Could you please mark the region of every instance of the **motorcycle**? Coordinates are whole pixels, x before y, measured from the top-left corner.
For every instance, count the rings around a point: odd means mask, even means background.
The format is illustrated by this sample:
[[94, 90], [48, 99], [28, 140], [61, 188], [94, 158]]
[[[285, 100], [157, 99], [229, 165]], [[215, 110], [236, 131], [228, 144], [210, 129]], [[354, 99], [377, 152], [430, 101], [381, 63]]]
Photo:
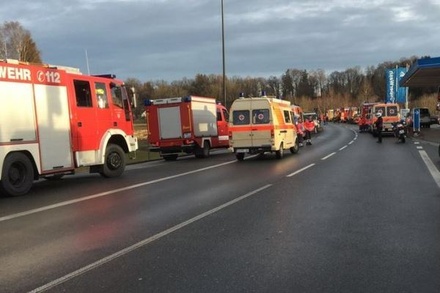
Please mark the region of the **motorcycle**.
[[392, 123], [393, 132], [399, 143], [400, 142], [405, 143], [406, 139], [407, 131], [406, 124], [402, 119], [400, 122], [396, 122]]

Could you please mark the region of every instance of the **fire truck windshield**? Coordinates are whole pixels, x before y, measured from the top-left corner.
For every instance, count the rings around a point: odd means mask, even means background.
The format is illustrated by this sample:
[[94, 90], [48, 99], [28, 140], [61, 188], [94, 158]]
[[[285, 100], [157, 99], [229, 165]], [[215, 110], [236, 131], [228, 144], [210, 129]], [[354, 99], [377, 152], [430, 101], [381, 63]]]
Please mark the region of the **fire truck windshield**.
[[111, 87], [112, 97], [113, 104], [121, 108], [123, 108], [123, 97], [122, 92], [126, 92], [121, 90], [121, 87], [117, 86]]

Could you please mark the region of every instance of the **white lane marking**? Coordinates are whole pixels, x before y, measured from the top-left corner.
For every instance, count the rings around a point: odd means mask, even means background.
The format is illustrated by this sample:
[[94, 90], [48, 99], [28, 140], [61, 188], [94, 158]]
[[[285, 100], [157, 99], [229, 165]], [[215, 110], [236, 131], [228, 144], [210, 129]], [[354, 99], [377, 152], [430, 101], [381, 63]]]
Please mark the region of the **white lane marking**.
[[350, 145], [354, 143], [354, 140], [353, 140], [348, 143]]
[[321, 160], [325, 160], [330, 157], [336, 154], [336, 152], [334, 152], [322, 158], [321, 159]]
[[417, 145], [421, 143], [419, 141], [415, 141], [415, 142], [413, 143]]
[[240, 201], [258, 193], [272, 186], [272, 184], [268, 184], [255, 190], [248, 193], [210, 210], [181, 223], [143, 240], [110, 255], [77, 270], [57, 279], [50, 282], [29, 292], [40, 292], [45, 291], [69, 280], [83, 274], [100, 266], [113, 260], [123, 256], [133, 251], [157, 240], [163, 237], [210, 215], [219, 211]]
[[296, 171], [286, 176], [287, 177], [291, 177], [311, 167], [315, 165], [315, 163], [313, 163], [305, 167], [303, 167], [303, 168]]
[[39, 208], [26, 211], [6, 216], [0, 217], [0, 222], [17, 218], [40, 212], [65, 206], [88, 200], [110, 195], [124, 191], [125, 191], [160, 182], [184, 176], [192, 174], [219, 167], [238, 162], [235, 160], [207, 167], [183, 173], [157, 179], [120, 188], [109, 191], [103, 192], [80, 198], [66, 201], [46, 206]]
[[420, 146], [415, 147], [420, 150], [420, 149], [424, 149], [422, 148], [424, 147]]
[[432, 176], [434, 180], [440, 189], [440, 173], [439, 171], [427, 154], [426, 151], [422, 150], [419, 151], [419, 152], [424, 162]]
[[342, 147], [338, 150], [340, 151], [348, 147], [346, 146], [348, 145], [346, 145]]

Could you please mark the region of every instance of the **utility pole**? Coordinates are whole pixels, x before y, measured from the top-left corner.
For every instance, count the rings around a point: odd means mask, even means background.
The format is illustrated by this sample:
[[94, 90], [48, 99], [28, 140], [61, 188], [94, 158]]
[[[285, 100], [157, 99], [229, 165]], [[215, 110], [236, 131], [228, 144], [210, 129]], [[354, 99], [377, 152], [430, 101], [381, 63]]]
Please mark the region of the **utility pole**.
[[227, 107], [226, 102], [226, 81], [225, 62], [225, 43], [224, 24], [224, 2], [225, 1], [221, 0], [221, 9], [222, 29], [222, 57], [223, 77], [223, 83], [222, 87], [223, 93], [224, 102], [224, 106]]

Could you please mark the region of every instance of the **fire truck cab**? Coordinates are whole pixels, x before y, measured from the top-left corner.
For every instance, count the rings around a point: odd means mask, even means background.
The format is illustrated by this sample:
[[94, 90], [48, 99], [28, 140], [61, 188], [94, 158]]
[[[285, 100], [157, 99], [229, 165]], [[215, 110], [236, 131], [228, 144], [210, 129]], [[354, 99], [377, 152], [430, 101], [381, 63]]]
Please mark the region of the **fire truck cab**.
[[10, 196], [24, 195], [31, 189], [34, 180], [41, 178], [60, 178], [67, 174], [74, 174], [78, 167], [88, 167], [90, 172], [97, 172], [106, 177], [116, 177], [123, 173], [126, 163], [125, 153], [134, 152], [138, 147], [137, 139], [134, 135], [132, 108], [134, 100], [134, 91], [127, 90], [123, 82], [110, 75], [89, 76], [81, 74], [78, 69], [48, 65], [33, 65], [13, 60], [0, 61], [0, 157], [0, 192]]

